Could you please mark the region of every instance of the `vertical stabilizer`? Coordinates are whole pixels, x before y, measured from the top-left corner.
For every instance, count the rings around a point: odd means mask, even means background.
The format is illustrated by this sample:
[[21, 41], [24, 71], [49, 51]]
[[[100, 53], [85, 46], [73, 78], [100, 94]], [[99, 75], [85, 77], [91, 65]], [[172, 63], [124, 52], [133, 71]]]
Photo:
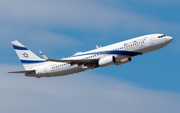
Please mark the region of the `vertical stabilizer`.
[[32, 52], [32, 51], [28, 49], [23, 45], [21, 43], [17, 41], [14, 41], [10, 43], [13, 45], [13, 46], [17, 54], [25, 69], [26, 70], [32, 70], [32, 69], [45, 63], [46, 61], [43, 59], [42, 59]]

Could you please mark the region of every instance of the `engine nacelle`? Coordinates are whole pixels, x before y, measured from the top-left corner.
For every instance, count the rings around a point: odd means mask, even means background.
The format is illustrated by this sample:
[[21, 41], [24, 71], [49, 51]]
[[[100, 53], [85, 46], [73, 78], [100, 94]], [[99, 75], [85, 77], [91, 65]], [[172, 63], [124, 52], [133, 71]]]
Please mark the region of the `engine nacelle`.
[[113, 56], [107, 56], [107, 57], [100, 59], [98, 63], [99, 67], [104, 67], [115, 63], [116, 62], [116, 58]]
[[129, 62], [133, 59], [129, 58], [124, 58], [126, 59], [123, 59], [115, 63], [116, 66], [124, 64]]

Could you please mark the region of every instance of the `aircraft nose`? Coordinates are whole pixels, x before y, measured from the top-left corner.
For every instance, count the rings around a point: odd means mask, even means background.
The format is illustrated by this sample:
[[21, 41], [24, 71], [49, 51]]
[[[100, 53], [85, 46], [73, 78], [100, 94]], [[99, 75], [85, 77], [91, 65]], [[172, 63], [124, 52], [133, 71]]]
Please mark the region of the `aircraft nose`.
[[172, 37], [168, 36], [166, 37], [166, 41], [170, 43], [173, 39]]

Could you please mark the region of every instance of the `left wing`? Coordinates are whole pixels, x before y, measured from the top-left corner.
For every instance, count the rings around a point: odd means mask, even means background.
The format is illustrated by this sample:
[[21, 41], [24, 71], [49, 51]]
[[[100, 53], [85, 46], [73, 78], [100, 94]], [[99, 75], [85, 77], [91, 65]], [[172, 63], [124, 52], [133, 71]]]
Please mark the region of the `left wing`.
[[96, 64], [99, 60], [100, 59], [82, 59], [76, 60], [78, 59], [74, 60], [76, 59], [63, 59], [59, 60], [51, 59], [44, 54], [44, 53], [40, 51], [41, 54], [46, 61], [60, 62], [66, 62], [72, 65], [76, 64], [80, 65], [84, 65], [82, 64], [87, 65], [92, 65]]

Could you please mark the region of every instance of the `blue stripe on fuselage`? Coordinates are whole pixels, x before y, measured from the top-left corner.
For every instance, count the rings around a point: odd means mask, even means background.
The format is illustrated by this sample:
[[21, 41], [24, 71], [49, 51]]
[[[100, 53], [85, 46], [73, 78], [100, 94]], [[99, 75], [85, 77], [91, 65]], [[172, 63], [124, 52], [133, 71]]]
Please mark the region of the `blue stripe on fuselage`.
[[25, 47], [22, 47], [13, 45], [14, 49], [19, 50], [29, 50]]
[[121, 55], [134, 56], [142, 54], [143, 53], [138, 52], [128, 51], [100, 51], [98, 52], [94, 52], [85, 54], [75, 55], [71, 57], [83, 56], [87, 55], [100, 54], [114, 54]]
[[44, 60], [40, 61], [34, 60], [21, 60], [22, 63], [38, 63], [47, 62]]
[[106, 54], [114, 54], [121, 55], [134, 56], [141, 54], [143, 54], [139, 52], [127, 51], [111, 51], [108, 53]]

